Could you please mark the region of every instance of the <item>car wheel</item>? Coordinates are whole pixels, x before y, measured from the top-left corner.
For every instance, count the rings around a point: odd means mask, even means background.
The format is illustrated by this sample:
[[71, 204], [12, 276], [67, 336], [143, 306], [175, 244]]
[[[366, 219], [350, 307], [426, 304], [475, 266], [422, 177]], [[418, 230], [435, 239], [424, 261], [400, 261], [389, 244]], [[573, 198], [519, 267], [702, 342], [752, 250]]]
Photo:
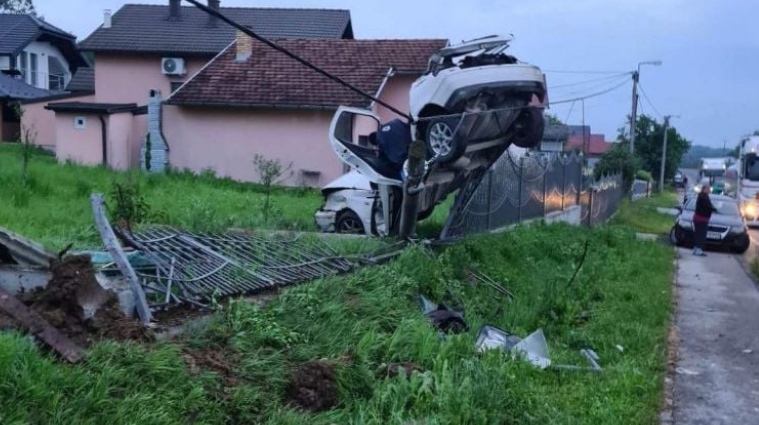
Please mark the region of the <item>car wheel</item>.
[[749, 249], [750, 243], [746, 243], [739, 246], [734, 246], [730, 248], [730, 251], [735, 254], [743, 254]]
[[676, 246], [682, 246], [682, 244], [678, 237], [676, 227], [673, 226], [670, 232], [669, 238], [671, 243]]
[[457, 117], [448, 117], [444, 118], [434, 118], [430, 120], [426, 127], [425, 136], [425, 142], [430, 158], [438, 156], [437, 162], [441, 163], [447, 163], [457, 161], [464, 153], [466, 148], [466, 144], [456, 136], [456, 130], [460, 122], [461, 118]]
[[343, 234], [364, 234], [365, 230], [364, 229], [363, 223], [357, 214], [350, 210], [345, 210], [338, 215], [335, 224], [335, 232]]
[[533, 107], [527, 107], [521, 111], [514, 124], [514, 133], [513, 144], [521, 148], [533, 148], [539, 145], [542, 141], [545, 128], [545, 119], [541, 109]]

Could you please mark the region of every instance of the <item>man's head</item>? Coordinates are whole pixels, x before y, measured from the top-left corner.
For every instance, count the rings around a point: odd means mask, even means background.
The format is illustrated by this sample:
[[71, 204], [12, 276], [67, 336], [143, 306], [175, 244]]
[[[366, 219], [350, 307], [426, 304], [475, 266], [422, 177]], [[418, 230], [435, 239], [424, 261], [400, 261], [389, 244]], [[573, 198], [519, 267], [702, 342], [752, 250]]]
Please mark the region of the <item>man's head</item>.
[[701, 188], [701, 193], [705, 194], [709, 194], [711, 190], [711, 186], [708, 184], [703, 184]]

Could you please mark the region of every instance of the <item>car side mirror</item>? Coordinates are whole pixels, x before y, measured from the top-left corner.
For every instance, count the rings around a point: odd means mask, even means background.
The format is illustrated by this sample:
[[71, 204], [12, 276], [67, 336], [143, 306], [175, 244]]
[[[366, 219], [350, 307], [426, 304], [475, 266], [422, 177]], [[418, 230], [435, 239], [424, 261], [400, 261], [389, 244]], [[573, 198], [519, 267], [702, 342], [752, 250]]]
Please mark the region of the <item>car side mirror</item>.
[[677, 213], [682, 213], [683, 211], [683, 207], [679, 205], [674, 208], [679, 212]]

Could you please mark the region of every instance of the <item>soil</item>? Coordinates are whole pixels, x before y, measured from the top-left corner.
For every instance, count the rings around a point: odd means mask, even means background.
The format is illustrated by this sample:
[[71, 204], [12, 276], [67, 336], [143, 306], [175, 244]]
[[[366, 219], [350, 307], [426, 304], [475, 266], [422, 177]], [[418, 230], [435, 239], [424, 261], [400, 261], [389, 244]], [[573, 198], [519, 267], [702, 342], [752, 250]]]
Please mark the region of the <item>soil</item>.
[[117, 296], [114, 292], [103, 289], [96, 280], [89, 256], [82, 255], [67, 257], [50, 265], [52, 276], [46, 287], [18, 295], [19, 299], [79, 345], [85, 348], [90, 346], [95, 341], [101, 339], [149, 341], [153, 339], [151, 331], [136, 320], [128, 319], [121, 311]]
[[287, 396], [290, 402], [305, 410], [312, 412], [318, 412], [328, 410], [336, 406], [338, 402], [338, 395], [336, 381], [336, 365], [325, 361], [315, 361], [300, 366], [293, 374], [288, 386]]
[[202, 371], [209, 370], [218, 374], [224, 383], [224, 387], [229, 388], [238, 386], [241, 382], [234, 370], [235, 365], [239, 363], [240, 359], [237, 355], [228, 356], [228, 349], [217, 349], [195, 350], [184, 348], [182, 356], [191, 374], [196, 375], [201, 373]]

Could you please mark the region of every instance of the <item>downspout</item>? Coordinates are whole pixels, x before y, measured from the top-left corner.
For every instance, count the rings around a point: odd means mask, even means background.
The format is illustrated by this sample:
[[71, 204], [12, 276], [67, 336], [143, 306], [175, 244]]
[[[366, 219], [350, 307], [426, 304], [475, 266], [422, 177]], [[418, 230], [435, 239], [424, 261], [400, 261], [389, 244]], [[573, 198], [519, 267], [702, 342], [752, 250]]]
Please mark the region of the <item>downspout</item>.
[[102, 164], [107, 167], [108, 165], [107, 142], [107, 128], [105, 120], [103, 115], [97, 115], [101, 123], [101, 132], [102, 154]]
[[[390, 78], [394, 76], [395, 75], [395, 71], [393, 67], [390, 67], [383, 80], [375, 95], [375, 98], [379, 99], [381, 94]], [[376, 101], [372, 100], [370, 104], [369, 109], [372, 110], [374, 109], [376, 105]]]

